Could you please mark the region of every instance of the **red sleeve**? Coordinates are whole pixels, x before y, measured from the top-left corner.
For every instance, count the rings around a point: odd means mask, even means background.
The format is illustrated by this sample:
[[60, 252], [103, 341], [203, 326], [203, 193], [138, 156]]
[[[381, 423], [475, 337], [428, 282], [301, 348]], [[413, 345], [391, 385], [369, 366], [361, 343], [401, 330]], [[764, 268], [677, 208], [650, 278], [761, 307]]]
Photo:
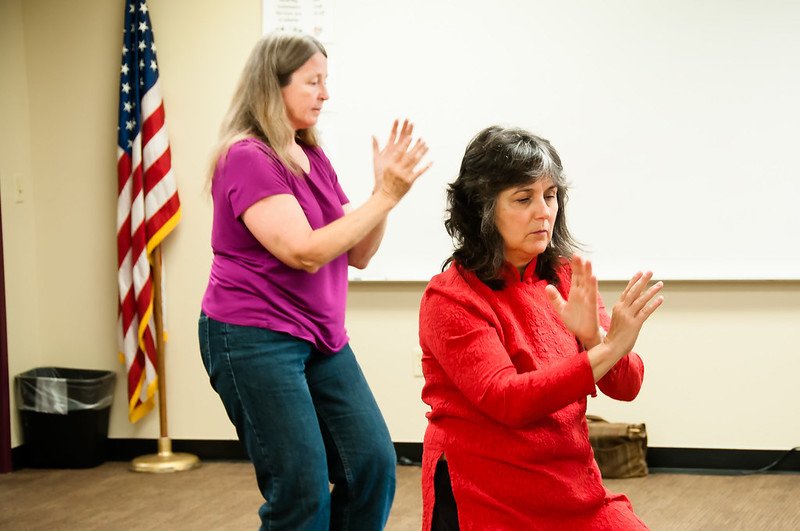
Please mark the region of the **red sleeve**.
[[423, 298], [420, 313], [420, 340], [424, 353], [432, 356], [459, 391], [483, 413], [504, 424], [514, 427], [523, 427], [580, 399], [596, 392], [592, 372], [585, 352], [541, 369], [518, 374], [500, 338], [491, 312], [480, 308], [478, 304], [461, 297], [454, 297], [439, 291], [428, 291]]

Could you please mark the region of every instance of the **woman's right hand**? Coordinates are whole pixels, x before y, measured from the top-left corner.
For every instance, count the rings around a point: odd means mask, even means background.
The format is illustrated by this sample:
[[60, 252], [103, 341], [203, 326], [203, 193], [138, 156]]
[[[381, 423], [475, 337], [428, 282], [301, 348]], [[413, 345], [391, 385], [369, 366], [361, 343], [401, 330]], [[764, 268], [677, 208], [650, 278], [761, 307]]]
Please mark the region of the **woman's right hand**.
[[610, 327], [603, 343], [610, 348], [618, 360], [632, 350], [644, 323], [663, 302], [663, 296], [657, 295], [663, 287], [663, 283], [659, 281], [648, 289], [647, 285], [652, 277], [652, 272], [642, 273], [638, 272], [630, 281], [613, 308]]
[[373, 155], [375, 179], [375, 192], [384, 193], [395, 202], [399, 202], [410, 189], [417, 178], [428, 170], [431, 165], [430, 162], [419, 168], [421, 160], [427, 152], [428, 148], [424, 141], [419, 139], [412, 145], [413, 125], [406, 119], [403, 123], [398, 134], [398, 120], [394, 121], [389, 137], [385, 146], [380, 148], [377, 139], [373, 136]]

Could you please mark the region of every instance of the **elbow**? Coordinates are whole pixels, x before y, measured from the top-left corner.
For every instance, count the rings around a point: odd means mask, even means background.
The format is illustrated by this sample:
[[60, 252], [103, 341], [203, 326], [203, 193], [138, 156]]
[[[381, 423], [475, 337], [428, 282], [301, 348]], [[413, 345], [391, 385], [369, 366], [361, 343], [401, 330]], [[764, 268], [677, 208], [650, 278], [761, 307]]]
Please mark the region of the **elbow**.
[[640, 380], [634, 384], [622, 385], [613, 385], [613, 382], [610, 384], [601, 380], [598, 384], [599, 389], [607, 396], [617, 401], [630, 402], [634, 400], [638, 395], [640, 391], [642, 382]]
[[320, 269], [331, 261], [334, 257], [326, 254], [325, 250], [320, 248], [311, 241], [307, 241], [302, 244], [295, 246], [291, 253], [289, 266], [306, 272], [312, 274], [317, 273]]
[[364, 269], [369, 265], [370, 261], [369, 257], [360, 256], [356, 256], [350, 252], [348, 255], [348, 265], [360, 270]]
[[296, 252], [291, 258], [287, 265], [295, 269], [302, 270], [312, 274], [318, 272], [323, 265], [325, 265], [325, 261], [314, 252]]
[[321, 267], [320, 265], [312, 262], [306, 261], [302, 261], [296, 268], [304, 271], [311, 274], [318, 272]]
[[619, 394], [616, 398], [617, 400], [627, 402], [631, 402], [638, 396], [641, 386], [639, 385], [632, 389], [628, 389]]
[[510, 396], [500, 390], [498, 390], [493, 393], [484, 395], [480, 401], [481, 409], [488, 415], [498, 422], [510, 428], [515, 429], [524, 428], [532, 422], [532, 412], [528, 409], [523, 407], [519, 404], [514, 404]]
[[513, 429], [520, 429], [524, 428], [530, 424], [531, 420], [527, 415], [523, 415], [512, 413], [507, 412], [498, 419], [502, 424]]

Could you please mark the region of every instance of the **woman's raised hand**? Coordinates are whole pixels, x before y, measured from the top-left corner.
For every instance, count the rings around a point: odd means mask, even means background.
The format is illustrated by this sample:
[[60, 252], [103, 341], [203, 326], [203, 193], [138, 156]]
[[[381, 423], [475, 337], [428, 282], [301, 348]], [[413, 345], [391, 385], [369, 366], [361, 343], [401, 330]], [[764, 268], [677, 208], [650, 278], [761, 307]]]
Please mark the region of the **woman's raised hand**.
[[597, 298], [597, 278], [593, 275], [591, 262], [575, 254], [571, 260], [572, 276], [570, 291], [566, 302], [556, 287], [552, 285], [546, 286], [545, 290], [553, 306], [566, 326], [578, 339], [587, 350], [600, 343], [602, 339], [600, 334]]
[[429, 149], [423, 140], [418, 139], [412, 144], [413, 124], [405, 119], [398, 133], [398, 120], [394, 121], [389, 137], [385, 146], [381, 149], [376, 138], [373, 136], [373, 155], [375, 179], [375, 192], [382, 192], [395, 201], [400, 201], [409, 190], [416, 179], [431, 167], [430, 162], [420, 167], [420, 162]]
[[659, 281], [649, 288], [647, 286], [652, 277], [652, 272], [638, 273], [631, 279], [620, 297], [619, 301], [613, 307], [611, 323], [608, 333], [603, 342], [611, 348], [620, 358], [631, 351], [634, 345], [643, 324], [663, 302], [663, 296], [657, 295], [663, 287], [663, 283]]

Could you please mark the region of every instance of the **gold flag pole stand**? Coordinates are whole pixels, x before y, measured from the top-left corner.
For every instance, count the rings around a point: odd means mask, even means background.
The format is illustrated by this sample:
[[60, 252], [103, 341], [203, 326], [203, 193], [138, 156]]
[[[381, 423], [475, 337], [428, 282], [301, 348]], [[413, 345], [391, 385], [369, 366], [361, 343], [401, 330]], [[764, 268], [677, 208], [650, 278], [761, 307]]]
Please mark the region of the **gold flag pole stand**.
[[200, 466], [200, 462], [197, 456], [186, 453], [172, 453], [172, 442], [168, 435], [167, 420], [166, 380], [164, 354], [165, 350], [164, 343], [162, 312], [162, 296], [161, 291], [162, 273], [161, 248], [159, 244], [154, 250], [153, 259], [153, 315], [155, 320], [157, 357], [158, 398], [160, 425], [160, 436], [158, 442], [158, 453], [138, 457], [133, 460], [130, 467], [134, 472], [164, 473], [186, 471]]

